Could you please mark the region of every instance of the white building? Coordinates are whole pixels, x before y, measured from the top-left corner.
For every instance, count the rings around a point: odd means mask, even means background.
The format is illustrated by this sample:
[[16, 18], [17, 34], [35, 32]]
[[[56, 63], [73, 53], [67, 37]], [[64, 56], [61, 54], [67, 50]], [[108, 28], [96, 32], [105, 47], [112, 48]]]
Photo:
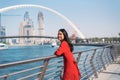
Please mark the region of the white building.
[[[19, 30], [19, 35], [22, 36], [33, 36], [34, 34], [34, 28], [32, 19], [29, 18], [29, 14], [27, 11], [24, 15], [24, 21], [20, 23]], [[34, 44], [34, 39], [32, 38], [20, 38], [19, 40], [19, 44], [24, 45], [30, 45]]]
[[[40, 12], [38, 14], [38, 36], [45, 36], [44, 27], [44, 19], [43, 14], [44, 13]], [[43, 38], [39, 38], [38, 41], [39, 43], [43, 43], [44, 41], [44, 39]]]

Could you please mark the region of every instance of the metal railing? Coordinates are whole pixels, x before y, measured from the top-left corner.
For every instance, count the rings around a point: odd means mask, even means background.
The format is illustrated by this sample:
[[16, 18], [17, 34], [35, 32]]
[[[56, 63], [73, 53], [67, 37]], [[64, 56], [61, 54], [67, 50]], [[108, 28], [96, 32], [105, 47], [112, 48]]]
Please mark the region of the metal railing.
[[80, 70], [81, 70], [82, 75], [82, 79], [80, 80], [89, 80], [94, 77], [97, 78], [98, 78], [98, 73], [101, 72], [101, 71], [106, 69], [106, 65], [107, 65], [111, 62], [113, 61], [111, 53], [110, 54], [111, 45], [107, 46], [105, 46], [100, 48], [92, 49], [80, 52], [84, 55], [80, 57], [82, 58], [79, 59], [82, 59], [78, 61], [78, 65]]
[[[52, 56], [39, 58], [27, 60], [15, 62], [8, 63], [6, 64], [0, 64], [0, 80], [61, 80], [63, 69], [63, 59], [62, 57], [58, 57], [54, 55]], [[105, 67], [112, 62], [113, 62], [113, 55], [111, 53], [111, 46], [113, 45], [109, 45], [107, 46], [106, 46], [98, 48], [82, 51], [78, 52], [74, 52], [74, 56], [78, 65], [80, 71], [82, 75], [82, 76], [81, 80], [90, 80], [91, 76], [96, 78], [98, 77], [98, 73], [107, 68]], [[7, 70], [9, 70], [7, 74], [5, 71]]]

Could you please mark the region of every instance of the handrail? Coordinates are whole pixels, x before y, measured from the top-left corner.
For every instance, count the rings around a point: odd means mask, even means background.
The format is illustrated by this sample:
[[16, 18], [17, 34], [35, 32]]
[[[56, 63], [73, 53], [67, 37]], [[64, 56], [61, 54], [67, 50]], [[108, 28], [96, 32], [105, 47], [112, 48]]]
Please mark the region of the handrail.
[[[61, 57], [62, 56], [57, 57], [59, 56], [51, 55], [53, 56], [39, 58], [26, 60], [14, 62], [4, 64], [0, 64], [0, 68], [1, 70], [7, 68], [11, 67], [18, 66], [35, 62], [40, 62], [41, 60], [43, 64], [40, 65], [40, 66], [27, 69], [15, 72], [5, 74], [1, 75], [0, 74], [0, 79], [3, 78], [7, 80], [8, 80], [9, 76], [12, 76], [17, 75], [22, 73], [23, 75], [26, 72], [30, 72], [28, 71], [39, 69], [39, 71], [35, 73], [30, 74], [19, 78], [18, 80], [29, 78], [34, 76], [38, 76], [35, 78], [39, 80], [44, 80], [44, 78], [49, 79], [47, 80], [52, 79], [54, 80], [54, 78], [59, 78], [56, 80], [60, 80], [61, 75], [63, 70], [63, 59], [59, 60], [57, 60], [50, 62], [52, 60], [56, 58], [56, 59]], [[98, 77], [97, 75], [98, 69], [101, 70], [101, 67], [99, 66], [96, 67], [96, 65], [101, 65], [104, 70], [106, 65], [107, 64], [112, 62], [112, 60], [111, 55], [109, 51], [110, 51], [112, 45], [108, 45], [106, 46], [93, 49], [90, 49], [78, 52], [74, 52], [74, 55], [78, 54], [77, 55], [75, 58], [79, 68], [80, 68], [82, 75], [82, 79], [80, 80], [89, 79], [90, 79], [90, 75], [91, 77], [94, 73], [94, 77]], [[108, 57], [106, 58], [108, 62], [105, 62], [104, 60], [104, 56]], [[106, 53], [105, 49], [106, 50], [109, 49], [107, 53]], [[82, 63], [82, 58], [84, 58], [84, 60]], [[100, 49], [101, 53], [97, 51], [99, 51]], [[84, 56], [81, 55], [84, 54]], [[98, 64], [93, 64], [96, 63]], [[83, 65], [83, 70], [82, 68]], [[101, 64], [102, 62], [102, 66]], [[88, 68], [89, 67], [91, 68]], [[54, 71], [56, 72], [53, 72]], [[90, 71], [92, 72], [89, 72]], [[51, 76], [52, 75], [54, 76]]]
[[4, 64], [0, 64], [0, 69], [3, 68], [4, 68], [17, 65], [29, 63], [34, 62], [41, 61], [46, 59], [50, 59], [58, 57], [54, 55], [53, 56], [45, 57], [33, 59], [20, 61], [8, 63]]

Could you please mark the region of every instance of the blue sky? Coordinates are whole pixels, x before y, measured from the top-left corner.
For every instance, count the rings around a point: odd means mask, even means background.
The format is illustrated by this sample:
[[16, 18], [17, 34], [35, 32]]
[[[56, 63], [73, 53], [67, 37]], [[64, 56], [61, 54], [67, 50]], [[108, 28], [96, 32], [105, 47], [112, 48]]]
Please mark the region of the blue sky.
[[[118, 33], [120, 33], [120, 0], [0, 0], [0, 8], [21, 4], [33, 4], [45, 6], [53, 9], [59, 12], [70, 19], [78, 28], [84, 35], [84, 36], [88, 38], [91, 37], [118, 37]], [[60, 28], [66, 28], [70, 34], [70, 32], [73, 32], [73, 29], [69, 26], [67, 24], [63, 19], [56, 15], [52, 13], [45, 10], [40, 9], [36, 9], [32, 8], [33, 9], [19, 9], [12, 11], [5, 12], [4, 14], [20, 15], [22, 16], [10, 17], [10, 16], [8, 17], [2, 16], [2, 25], [5, 25], [7, 29], [7, 35], [13, 35], [18, 34], [18, 28], [20, 24], [20, 23], [23, 19], [24, 12], [27, 10], [30, 12], [30, 15], [34, 22], [34, 26], [37, 26], [37, 20], [36, 22], [37, 17], [36, 17], [39, 10], [43, 12], [44, 13], [45, 21], [45, 34], [48, 35], [54, 36], [57, 35], [57, 30]], [[69, 27], [66, 27], [67, 26]], [[69, 29], [70, 27], [70, 30]]]

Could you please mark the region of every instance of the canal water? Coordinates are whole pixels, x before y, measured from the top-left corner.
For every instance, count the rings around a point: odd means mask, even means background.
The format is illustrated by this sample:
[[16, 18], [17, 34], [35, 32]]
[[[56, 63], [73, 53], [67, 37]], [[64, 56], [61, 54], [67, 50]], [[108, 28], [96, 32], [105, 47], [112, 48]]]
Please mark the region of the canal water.
[[[56, 47], [51, 47], [51, 45], [41, 45], [37, 46], [14, 46], [7, 48], [9, 49], [4, 50], [0, 50], [0, 64], [12, 62], [24, 60], [36, 58], [47, 56], [54, 55], [54, 52], [57, 50], [58, 46]], [[74, 46], [74, 52], [75, 52], [88, 49], [94, 48], [96, 47], [90, 46]]]
[[[50, 56], [55, 54], [53, 53], [57, 50], [58, 46], [56, 47], [51, 47], [51, 45], [41, 45], [37, 46], [10, 46], [8, 49], [4, 50], [0, 50], [0, 64], [8, 63], [10, 62], [14, 62], [18, 61], [31, 59], [36, 58]], [[74, 52], [82, 51], [85, 50], [95, 48], [97, 47], [89, 46], [74, 46]], [[10, 68], [3, 70], [5, 69], [1, 70], [0, 71], [0, 76], [6, 73], [8, 73], [16, 71], [21, 69], [21, 67], [11, 67], [13, 68], [8, 69]], [[31, 64], [31, 66], [37, 65], [35, 64]], [[24, 65], [24, 67], [28, 67], [28, 65]], [[9, 79], [11, 80], [14, 78]]]

